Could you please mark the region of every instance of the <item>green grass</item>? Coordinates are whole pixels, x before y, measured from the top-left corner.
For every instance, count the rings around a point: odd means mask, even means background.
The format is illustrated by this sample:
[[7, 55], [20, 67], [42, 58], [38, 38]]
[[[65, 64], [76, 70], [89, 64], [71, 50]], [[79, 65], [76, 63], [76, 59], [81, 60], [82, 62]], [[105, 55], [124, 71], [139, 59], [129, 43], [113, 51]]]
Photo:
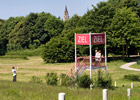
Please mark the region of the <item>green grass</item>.
[[0, 56], [0, 59], [21, 59], [28, 60], [26, 56], [18, 55], [6, 55], [4, 56]]
[[7, 52], [6, 55], [16, 55], [29, 56], [40, 56], [41, 54], [41, 52], [42, 48], [40, 47], [41, 48], [33, 49], [27, 49], [23, 50], [11, 51]]
[[[49, 64], [45, 64], [40, 56], [32, 56], [32, 57], [28, 57], [28, 60], [20, 59], [15, 59], [11, 58], [7, 59], [3, 58], [0, 59], [0, 99], [3, 100], [58, 100], [58, 93], [61, 92], [65, 92], [66, 94], [66, 100], [102, 100], [102, 89], [98, 89], [94, 87], [93, 90], [85, 89], [65, 88], [67, 87], [54, 86], [56, 87], [46, 85], [45, 81], [45, 77], [46, 73], [50, 72], [54, 72], [58, 74], [59, 75], [62, 73], [66, 74], [74, 64], [75, 63], [65, 63]], [[117, 81], [117, 88], [114, 90], [108, 90], [108, 95], [109, 100], [127, 100], [127, 88], [131, 88], [131, 83], [132, 81], [134, 85], [134, 89], [132, 89], [132, 96], [131, 100], [139, 100], [140, 98], [140, 94], [139, 96], [140, 90], [140, 82], [138, 81], [134, 81], [126, 80], [123, 78], [125, 74], [126, 75], [131, 74], [140, 75], [140, 73], [135, 71], [131, 71], [123, 69], [120, 68], [120, 66], [126, 63], [125, 61], [121, 60], [115, 60], [117, 61], [112, 61], [108, 62], [107, 72], [111, 75], [113, 82], [113, 86], [115, 81]], [[12, 82], [12, 78], [13, 78], [11, 70], [13, 66], [18, 67], [17, 74], [17, 81], [16, 83]], [[36, 76], [40, 78], [44, 82], [41, 84], [29, 83], [29, 81], [31, 81], [32, 76]], [[84, 73], [85, 75], [85, 73], [89, 75], [90, 72], [87, 69]], [[93, 79], [96, 76], [93, 70]]]
[[140, 69], [140, 64], [136, 64], [138, 63], [132, 65], [129, 67], [133, 68]]
[[[79, 89], [74, 88], [70, 88], [57, 86], [49, 86], [44, 83], [45, 84], [41, 84], [29, 83], [20, 82], [2, 81], [1, 79], [0, 84], [0, 96], [1, 100], [58, 100], [58, 93], [62, 92], [66, 93], [66, 100], [102, 100], [102, 89], [95, 88], [91, 90], [87, 89], [83, 89], [79, 88]], [[127, 95], [127, 88], [125, 87], [121, 88], [117, 88], [114, 90], [108, 90], [108, 100], [128, 100]], [[140, 89], [135, 88], [137, 89], [131, 89], [131, 100], [139, 100], [140, 97], [139, 92], [140, 94]]]

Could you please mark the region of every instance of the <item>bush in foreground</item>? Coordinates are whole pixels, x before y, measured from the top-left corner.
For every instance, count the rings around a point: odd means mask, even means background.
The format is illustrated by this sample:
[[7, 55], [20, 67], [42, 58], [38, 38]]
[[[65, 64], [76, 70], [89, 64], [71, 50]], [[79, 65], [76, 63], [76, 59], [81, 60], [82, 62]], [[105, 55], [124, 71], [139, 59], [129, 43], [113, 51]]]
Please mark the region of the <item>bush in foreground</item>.
[[49, 85], [57, 85], [57, 79], [58, 77], [56, 73], [47, 73], [45, 77], [46, 83]]
[[35, 83], [41, 84], [42, 82], [42, 81], [39, 77], [33, 76], [30, 82]]
[[61, 85], [64, 86], [68, 86], [66, 87], [73, 86], [75, 82], [75, 79], [70, 78], [72, 77], [66, 76], [66, 74], [61, 74], [60, 77], [61, 81]]
[[108, 74], [104, 76], [103, 75], [101, 72], [101, 70], [99, 70], [97, 76], [97, 77], [94, 82], [95, 87], [104, 88], [112, 88], [112, 79], [110, 75]]
[[91, 83], [92, 83], [92, 82], [89, 76], [87, 75], [83, 75], [80, 77], [78, 77], [77, 82], [78, 86], [84, 88], [89, 88]]
[[130, 74], [128, 75], [124, 75], [124, 79], [127, 79], [133, 81], [140, 81], [139, 76], [137, 75]]

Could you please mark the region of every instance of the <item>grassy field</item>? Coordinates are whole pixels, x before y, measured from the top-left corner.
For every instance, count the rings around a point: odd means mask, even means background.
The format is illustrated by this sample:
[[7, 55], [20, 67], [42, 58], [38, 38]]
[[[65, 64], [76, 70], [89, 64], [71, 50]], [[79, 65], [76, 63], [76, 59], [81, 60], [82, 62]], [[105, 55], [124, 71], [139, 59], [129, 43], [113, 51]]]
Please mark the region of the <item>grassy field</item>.
[[133, 68], [140, 69], [140, 64], [136, 64], [138, 63], [134, 64], [131, 66], [129, 67]]
[[[62, 92], [66, 93], [66, 100], [102, 100], [102, 89], [96, 89], [96, 88], [91, 90], [87, 89], [80, 89], [70, 88], [57, 86], [49, 86], [45, 84], [38, 84], [32, 83], [16, 82], [16, 83], [8, 81], [0, 81], [0, 99], [3, 100], [58, 100], [58, 93]], [[125, 87], [121, 88], [117, 88], [114, 90], [108, 90], [108, 100], [128, 100], [127, 95], [127, 88]], [[139, 92], [140, 94], [140, 89], [136, 88], [131, 90], [131, 96], [132, 94], [131, 100], [139, 100], [140, 97]]]
[[[37, 56], [32, 56], [34, 57], [28, 57], [28, 60], [26, 60], [18, 58], [14, 59], [8, 58], [0, 58], [0, 96], [1, 100], [57, 100], [58, 98], [58, 93], [61, 92], [65, 92], [66, 94], [66, 100], [102, 100], [102, 89], [100, 89], [94, 88], [93, 90], [85, 89], [81, 89], [69, 88], [57, 86], [50, 86], [46, 85], [45, 81], [45, 77], [46, 73], [50, 72], [54, 72], [59, 74], [64, 73], [66, 74], [74, 64], [75, 63], [66, 63], [46, 64], [44, 63], [41, 57]], [[107, 69], [113, 80], [113, 86], [115, 81], [117, 82], [117, 88], [114, 90], [109, 90], [108, 92], [109, 100], [127, 100], [127, 88], [130, 88], [130, 85], [132, 81], [123, 79], [124, 75], [132, 74], [139, 75], [140, 75], [140, 72], [125, 70], [126, 69], [121, 69], [120, 66], [126, 63], [128, 63], [122, 60], [118, 60], [116, 61], [112, 61], [108, 62], [107, 66], [108, 65]], [[132, 89], [132, 96], [131, 100], [140, 100], [140, 94], [139, 96], [140, 90], [140, 82], [136, 81], [133, 82], [134, 86], [134, 89]], [[17, 81], [16, 83], [12, 82], [12, 73], [11, 71], [13, 66], [18, 67], [17, 74]], [[36, 76], [41, 78], [44, 82], [41, 84], [30, 83], [29, 81], [31, 80], [32, 76]], [[89, 71], [85, 71], [84, 73], [89, 74]], [[93, 71], [93, 77], [95, 77], [95, 73]]]
[[13, 66], [18, 67], [17, 74], [17, 80], [22, 82], [26, 82], [30, 81], [32, 76], [36, 76], [41, 78], [44, 79], [44, 75], [45, 77], [46, 73], [51, 72], [55, 72], [59, 74], [62, 73], [67, 73], [69, 69], [73, 66], [73, 63], [64, 63], [58, 64], [60, 63], [56, 64], [44, 64], [43, 59], [41, 57], [35, 56], [37, 57], [33, 56], [35, 57], [28, 57], [28, 60], [20, 59], [13, 59], [5, 58], [7, 59], [0, 58], [0, 79], [3, 80], [10, 80], [8, 81], [12, 80], [12, 73], [11, 71]]

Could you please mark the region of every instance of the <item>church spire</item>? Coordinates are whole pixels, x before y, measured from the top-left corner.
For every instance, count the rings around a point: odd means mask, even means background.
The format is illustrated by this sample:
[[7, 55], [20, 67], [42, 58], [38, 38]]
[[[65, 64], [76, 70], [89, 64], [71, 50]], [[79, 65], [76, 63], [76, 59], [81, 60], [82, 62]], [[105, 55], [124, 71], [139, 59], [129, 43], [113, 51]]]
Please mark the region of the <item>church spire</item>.
[[68, 13], [67, 6], [65, 6], [64, 17], [64, 21], [68, 19], [69, 19], [69, 14]]

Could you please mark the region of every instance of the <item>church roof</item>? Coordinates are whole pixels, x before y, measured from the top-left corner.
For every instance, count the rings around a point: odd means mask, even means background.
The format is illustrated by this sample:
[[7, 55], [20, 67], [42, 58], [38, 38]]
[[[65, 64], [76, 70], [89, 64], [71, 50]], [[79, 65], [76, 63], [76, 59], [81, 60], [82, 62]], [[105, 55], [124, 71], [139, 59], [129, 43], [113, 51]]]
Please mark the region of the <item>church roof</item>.
[[68, 13], [67, 6], [65, 6], [65, 9], [64, 14], [67, 15]]
[[69, 14], [68, 13], [67, 6], [65, 6], [64, 17], [64, 21], [68, 19], [69, 19]]

